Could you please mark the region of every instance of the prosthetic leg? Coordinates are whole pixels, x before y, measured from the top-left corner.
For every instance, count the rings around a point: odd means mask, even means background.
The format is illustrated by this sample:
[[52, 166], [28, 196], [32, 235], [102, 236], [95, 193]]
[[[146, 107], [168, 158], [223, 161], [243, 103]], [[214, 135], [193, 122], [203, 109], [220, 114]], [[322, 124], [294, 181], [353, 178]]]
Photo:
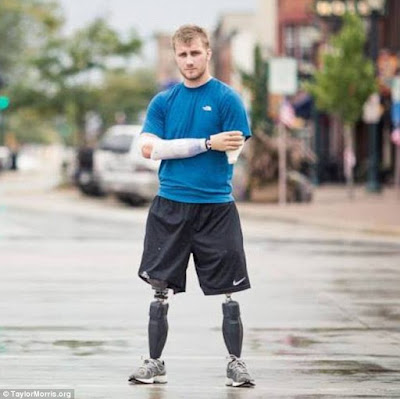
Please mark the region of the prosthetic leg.
[[222, 304], [224, 317], [223, 320], [223, 332], [224, 340], [230, 356], [230, 360], [227, 366], [227, 372], [226, 385], [234, 387], [252, 387], [256, 384], [250, 375], [246, 365], [242, 359], [240, 359], [241, 355], [243, 338], [243, 328], [240, 316], [240, 310], [238, 302], [232, 300], [231, 294], [226, 294], [226, 302]]
[[[150, 358], [145, 360], [143, 365], [133, 374], [129, 378], [130, 382], [150, 384], [155, 383], [167, 383], [167, 378], [165, 364], [160, 358], [166, 341], [168, 330], [167, 314], [168, 310], [168, 304], [163, 302], [167, 300], [168, 291], [166, 283], [155, 280], [149, 281], [155, 291], [155, 296], [156, 300], [151, 303], [150, 310], [150, 316], [148, 333], [150, 353]], [[223, 312], [224, 316], [223, 325], [223, 336], [231, 359], [227, 366], [227, 376], [226, 385], [236, 387], [251, 387], [255, 385], [254, 381], [251, 377], [244, 362], [240, 358], [242, 348], [243, 334], [243, 327], [241, 322], [239, 304], [231, 299], [231, 295], [227, 293], [227, 299], [223, 306]]]
[[150, 358], [145, 360], [143, 364], [130, 376], [128, 380], [133, 383], [149, 384], [158, 383], [166, 383], [167, 379], [165, 363], [160, 358], [166, 342], [168, 331], [168, 323], [167, 319], [168, 303], [164, 303], [168, 298], [168, 294], [167, 283], [162, 281], [150, 279], [148, 280], [155, 292], [154, 296], [155, 300], [150, 305], [149, 317], [148, 334]]
[[149, 279], [149, 281], [155, 291], [154, 296], [156, 300], [152, 302], [150, 306], [149, 317], [148, 334], [150, 357], [152, 359], [158, 359], [160, 358], [166, 342], [168, 331], [168, 325], [167, 316], [169, 304], [165, 303], [168, 297], [167, 283], [162, 281]]
[[239, 303], [231, 299], [231, 294], [226, 294], [226, 302], [222, 304], [223, 310], [223, 334], [225, 343], [227, 348], [230, 355], [234, 355], [235, 357], [240, 358], [241, 354], [243, 337], [243, 328], [240, 316], [240, 312]]

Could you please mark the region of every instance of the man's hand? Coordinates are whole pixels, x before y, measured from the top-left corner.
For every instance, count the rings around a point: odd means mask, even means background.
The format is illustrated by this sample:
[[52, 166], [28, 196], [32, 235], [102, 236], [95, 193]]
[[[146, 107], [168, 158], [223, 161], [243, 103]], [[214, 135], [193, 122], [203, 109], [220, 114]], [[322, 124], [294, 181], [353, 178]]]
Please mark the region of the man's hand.
[[235, 150], [242, 146], [244, 142], [244, 138], [242, 132], [238, 131], [226, 131], [210, 136], [211, 149], [218, 151], [226, 151]]
[[156, 141], [156, 140], [160, 140], [157, 136], [149, 133], [142, 133], [140, 136], [138, 144], [141, 151], [143, 157], [149, 159], [151, 158], [151, 154], [153, 150], [154, 145]]

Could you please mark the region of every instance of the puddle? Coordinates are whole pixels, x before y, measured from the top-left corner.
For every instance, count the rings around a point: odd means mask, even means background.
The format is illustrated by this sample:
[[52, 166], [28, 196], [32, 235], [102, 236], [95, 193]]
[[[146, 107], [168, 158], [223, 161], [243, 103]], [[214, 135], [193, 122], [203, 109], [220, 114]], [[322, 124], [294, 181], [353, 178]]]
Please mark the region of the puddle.
[[392, 256], [400, 256], [400, 251], [396, 250], [386, 250], [382, 251], [374, 250], [370, 250], [360, 251], [355, 248], [351, 250], [347, 249], [348, 250], [339, 250], [335, 251], [329, 250], [313, 250], [307, 251], [313, 254], [330, 256], [331, 257], [346, 257], [350, 256], [365, 257], [378, 257], [387, 256], [385, 257]]
[[395, 253], [400, 254], [400, 245], [395, 243], [367, 241], [333, 239], [291, 238], [286, 237], [281, 239], [279, 238], [262, 238], [255, 236], [247, 236], [247, 240], [252, 243], [261, 244], [282, 245], [286, 246], [293, 245], [309, 245], [313, 247], [320, 246], [338, 247], [342, 248], [353, 249], [357, 248], [360, 250], [364, 249], [366, 253], [373, 252], [383, 252], [389, 251]]
[[59, 340], [53, 342], [53, 345], [58, 346], [62, 346], [67, 347], [72, 349], [84, 347], [99, 347], [105, 344], [105, 341], [87, 341], [67, 340]]
[[291, 347], [298, 348], [307, 348], [315, 344], [321, 343], [319, 341], [313, 340], [306, 337], [290, 335], [289, 335], [280, 341], [280, 342]]
[[392, 309], [381, 306], [375, 306], [369, 305], [368, 308], [363, 311], [363, 315], [368, 316], [375, 317], [388, 321], [400, 321], [400, 315], [399, 308], [397, 307]]
[[386, 368], [377, 364], [369, 362], [345, 361], [315, 361], [311, 363], [317, 367], [309, 369], [300, 370], [301, 373], [310, 374], [321, 374], [338, 375], [345, 376], [359, 374], [375, 374], [392, 373], [396, 373], [399, 371]]
[[71, 350], [72, 354], [78, 356], [87, 356], [110, 353], [111, 352], [117, 352], [121, 350], [125, 350], [128, 346], [127, 342], [121, 340], [107, 341], [97, 340], [99, 341], [91, 340], [57, 340], [52, 343], [53, 347], [54, 346]]
[[80, 356], [85, 356], [101, 354], [124, 353], [129, 347], [129, 343], [124, 340], [79, 340], [69, 339], [65, 340], [61, 339], [52, 341], [29, 339], [3, 339], [0, 343], [0, 353], [54, 353], [64, 352], [66, 351], [73, 355]]

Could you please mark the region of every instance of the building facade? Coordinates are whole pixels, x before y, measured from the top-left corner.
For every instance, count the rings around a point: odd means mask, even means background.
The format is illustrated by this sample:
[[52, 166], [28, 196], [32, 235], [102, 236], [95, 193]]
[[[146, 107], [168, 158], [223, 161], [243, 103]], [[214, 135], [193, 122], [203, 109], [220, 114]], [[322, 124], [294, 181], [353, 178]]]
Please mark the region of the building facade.
[[255, 14], [250, 12], [236, 12], [223, 14], [219, 19], [217, 26], [213, 34], [212, 42], [213, 54], [213, 72], [216, 77], [226, 83], [236, 87], [239, 91], [241, 88], [240, 80], [236, 77], [239, 70], [249, 72], [253, 69], [252, 60], [252, 53], [256, 42], [255, 35]]
[[174, 55], [171, 42], [172, 35], [168, 33], [159, 33], [155, 35], [156, 45], [157, 60], [156, 65], [156, 76], [157, 82], [161, 90], [162, 89], [167, 88], [172, 85], [181, 80], [180, 74], [175, 62]]
[[290, 57], [297, 59], [300, 72], [307, 73], [311, 73], [314, 69], [314, 48], [320, 37], [319, 32], [316, 26], [316, 19], [313, 10], [313, 0], [278, 0], [277, 9], [277, 46], [278, 54]]

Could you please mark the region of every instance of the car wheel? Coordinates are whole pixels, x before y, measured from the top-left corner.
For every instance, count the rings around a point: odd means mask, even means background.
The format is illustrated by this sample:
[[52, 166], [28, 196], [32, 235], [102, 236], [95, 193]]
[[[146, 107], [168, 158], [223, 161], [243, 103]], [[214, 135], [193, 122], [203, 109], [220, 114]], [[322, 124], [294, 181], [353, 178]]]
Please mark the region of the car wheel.
[[116, 194], [116, 197], [122, 202], [128, 205], [133, 206], [141, 206], [145, 204], [146, 202], [146, 200], [140, 197], [134, 195], [126, 194]]

